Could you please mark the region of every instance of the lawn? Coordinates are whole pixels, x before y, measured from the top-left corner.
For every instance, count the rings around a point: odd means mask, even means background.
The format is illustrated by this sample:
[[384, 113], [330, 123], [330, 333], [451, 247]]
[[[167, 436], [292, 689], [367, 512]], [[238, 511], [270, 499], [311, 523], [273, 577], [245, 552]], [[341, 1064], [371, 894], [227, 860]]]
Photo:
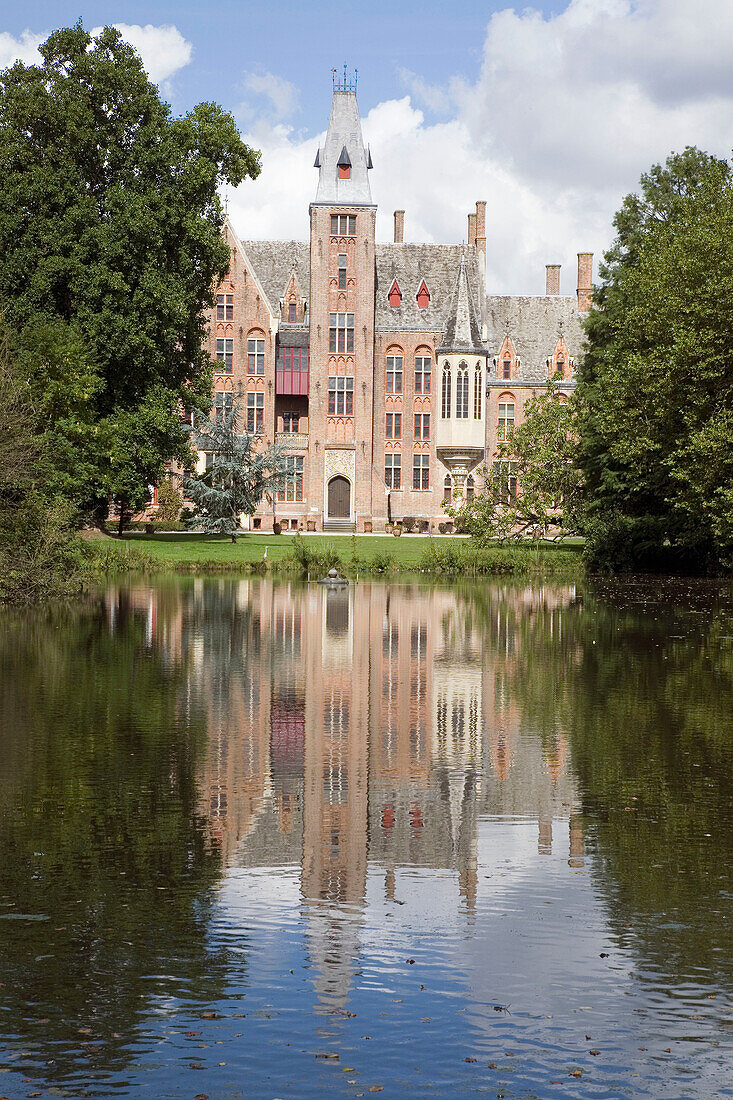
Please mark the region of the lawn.
[[[266, 558], [268, 562], [278, 561], [289, 552], [295, 535], [251, 534], [241, 535], [235, 545], [230, 538], [187, 533], [178, 533], [150, 535], [130, 533], [121, 540], [115, 539], [115, 545], [128, 545], [136, 547], [162, 562], [169, 562], [175, 565], [194, 565], [213, 562], [222, 563], [259, 562]], [[406, 566], [418, 563], [428, 541], [426, 536], [413, 537], [403, 536], [399, 537], [367, 536], [356, 537], [357, 552], [360, 557], [371, 557], [375, 554], [390, 553], [396, 563]], [[302, 538], [310, 550], [317, 552], [333, 548], [342, 558], [351, 556], [352, 537], [348, 535], [307, 535]]]

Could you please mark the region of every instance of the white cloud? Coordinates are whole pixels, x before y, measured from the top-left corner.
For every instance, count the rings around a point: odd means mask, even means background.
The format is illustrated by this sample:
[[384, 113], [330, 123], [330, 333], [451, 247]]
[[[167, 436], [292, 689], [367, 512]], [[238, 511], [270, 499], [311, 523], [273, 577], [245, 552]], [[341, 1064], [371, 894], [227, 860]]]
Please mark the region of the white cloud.
[[[149, 24], [145, 26], [116, 23], [115, 27], [119, 30], [124, 40], [134, 47], [140, 55], [150, 80], [155, 83], [165, 82], [178, 71], [190, 62], [193, 50], [191, 43], [187, 42], [175, 26], [166, 25], [156, 26]], [[26, 64], [35, 64], [41, 61], [38, 46], [48, 38], [50, 31], [38, 34], [26, 29], [18, 39], [6, 32], [0, 32], [0, 69], [7, 67], [19, 60]], [[103, 28], [99, 26], [90, 31], [92, 36], [97, 36]]]
[[[612, 239], [612, 217], [625, 193], [636, 188], [641, 171], [690, 143], [726, 156], [733, 142], [733, 8], [732, 0], [571, 0], [562, 11], [547, 17], [532, 9], [499, 11], [488, 22], [479, 76], [472, 85], [455, 76], [442, 88], [430, 84], [423, 75], [402, 71], [398, 74], [412, 95], [377, 105], [362, 122], [376, 164], [371, 176], [373, 197], [379, 205], [378, 238], [390, 240], [392, 209], [406, 208], [406, 240], [460, 241], [466, 234], [466, 215], [477, 199], [487, 199], [487, 282], [494, 292], [542, 293], [545, 262], [563, 263], [563, 293], [573, 293], [576, 251], [602, 252]], [[307, 237], [307, 206], [315, 194], [316, 174], [311, 165], [322, 134], [307, 140], [284, 126], [266, 125], [249, 136], [263, 152], [263, 173], [257, 183], [246, 182], [229, 200], [234, 222], [243, 237]], [[423, 103], [439, 120], [428, 122], [415, 103]]]
[[[176, 27], [172, 25], [157, 26], [150, 24], [144, 26], [114, 23], [125, 41], [132, 45], [140, 55], [151, 82], [160, 84], [167, 81], [177, 72], [191, 61], [193, 50], [192, 44], [187, 41]], [[92, 30], [92, 35], [98, 35], [103, 28], [97, 27]]]
[[[297, 109], [299, 105], [299, 96], [295, 85], [285, 79], [265, 70], [264, 72], [247, 72], [244, 77], [244, 87], [258, 97], [263, 97], [269, 104], [268, 113], [273, 120], [280, 121], [289, 118]], [[244, 115], [250, 117], [255, 113], [248, 104], [243, 104], [239, 111]]]
[[37, 63], [40, 59], [37, 48], [49, 36], [45, 34], [36, 34], [28, 30], [24, 30], [18, 39], [6, 32], [0, 32], [0, 69], [4, 69], [19, 61], [29, 65]]

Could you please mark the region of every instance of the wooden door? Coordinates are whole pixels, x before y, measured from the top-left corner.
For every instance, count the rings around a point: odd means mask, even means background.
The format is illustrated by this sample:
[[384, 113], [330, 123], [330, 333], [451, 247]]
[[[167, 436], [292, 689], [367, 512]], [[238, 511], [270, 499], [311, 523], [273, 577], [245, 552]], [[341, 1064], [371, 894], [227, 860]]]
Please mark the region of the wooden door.
[[347, 478], [339, 475], [332, 478], [328, 485], [328, 518], [343, 518], [348, 519], [350, 516], [350, 484]]

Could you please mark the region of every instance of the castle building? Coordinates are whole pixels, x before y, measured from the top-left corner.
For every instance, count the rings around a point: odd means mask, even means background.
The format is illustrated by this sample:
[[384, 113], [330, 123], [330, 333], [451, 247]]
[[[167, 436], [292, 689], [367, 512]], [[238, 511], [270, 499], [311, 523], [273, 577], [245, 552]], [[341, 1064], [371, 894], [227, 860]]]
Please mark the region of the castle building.
[[231, 251], [230, 269], [218, 289], [210, 320], [210, 354], [216, 361], [214, 407], [219, 417], [237, 401], [247, 431], [287, 447], [289, 475], [274, 508], [265, 500], [249, 524], [264, 531], [277, 519], [286, 529], [382, 531], [387, 522], [414, 516], [422, 530], [445, 519], [444, 500], [472, 494], [479, 486], [479, 468], [493, 462], [497, 446], [522, 420], [525, 401], [545, 390], [549, 377], [561, 380], [561, 394], [569, 398], [574, 386], [574, 365], [583, 345], [582, 314], [590, 308], [592, 253], [579, 253], [577, 297], [559, 296], [560, 266], [548, 264], [545, 296], [486, 295], [485, 201], [469, 215], [466, 245], [411, 244], [404, 241], [404, 211], [395, 211], [393, 243], [375, 242], [376, 207], [370, 189], [371, 152], [363, 140], [354, 84], [345, 78], [335, 83], [327, 135], [315, 158], [318, 180], [310, 214], [310, 241], [241, 241], [228, 219], [223, 230]]

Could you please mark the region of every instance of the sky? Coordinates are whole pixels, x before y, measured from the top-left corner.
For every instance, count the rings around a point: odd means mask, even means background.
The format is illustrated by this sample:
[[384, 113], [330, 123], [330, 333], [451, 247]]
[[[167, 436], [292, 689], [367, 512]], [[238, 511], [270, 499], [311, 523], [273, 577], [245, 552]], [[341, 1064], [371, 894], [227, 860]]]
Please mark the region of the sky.
[[561, 293], [574, 292], [577, 251], [593, 251], [598, 259], [613, 239], [612, 215], [646, 169], [691, 144], [728, 157], [733, 143], [733, 0], [564, 0], [515, 9], [495, 0], [445, 0], [296, 3], [222, 0], [213, 6], [187, 0], [171, 3], [104, 0], [27, 0], [21, 5], [2, 0], [0, 7], [0, 66], [37, 60], [36, 46], [54, 28], [81, 20], [89, 31], [113, 22], [140, 52], [150, 75], [178, 115], [204, 99], [216, 101], [233, 114], [246, 141], [262, 151], [263, 173], [227, 194], [228, 211], [241, 238], [308, 239], [308, 203], [314, 198], [317, 172], [312, 165], [329, 117], [332, 69], [358, 69], [358, 97], [365, 138], [373, 149], [372, 196], [378, 205], [377, 240], [391, 240], [393, 209], [406, 209], [405, 240], [456, 243], [467, 238], [466, 216], [479, 198], [487, 201], [487, 288], [490, 293], [543, 294], [545, 263], [562, 263]]

